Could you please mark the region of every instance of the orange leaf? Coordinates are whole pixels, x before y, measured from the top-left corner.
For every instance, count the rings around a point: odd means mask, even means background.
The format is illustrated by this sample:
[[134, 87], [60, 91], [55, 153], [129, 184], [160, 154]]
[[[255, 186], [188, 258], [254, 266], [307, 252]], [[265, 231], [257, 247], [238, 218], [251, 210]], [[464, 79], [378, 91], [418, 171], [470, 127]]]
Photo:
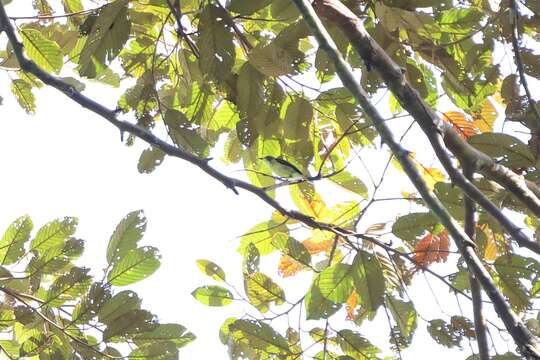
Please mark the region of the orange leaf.
[[278, 266], [278, 273], [283, 277], [287, 277], [296, 275], [299, 272], [305, 267], [300, 263], [289, 256], [285, 255], [283, 255], [280, 259]]
[[478, 133], [478, 130], [473, 123], [468, 120], [463, 113], [455, 111], [450, 111], [443, 113], [443, 119], [452, 124], [454, 128], [462, 138], [467, 138], [472, 136]]
[[435, 262], [444, 262], [448, 259], [449, 241], [448, 234], [446, 230], [436, 235], [429, 233], [426, 235], [416, 244], [413, 258], [418, 268], [424, 268]]
[[303, 241], [303, 244], [311, 255], [326, 251], [331, 249], [333, 245], [334, 241], [333, 239], [324, 240], [320, 241], [315, 241], [312, 239], [308, 239]]
[[473, 114], [473, 125], [482, 132], [489, 132], [493, 131], [493, 126], [495, 121], [498, 116], [498, 112], [489, 99], [486, 99], [482, 104], [481, 110]]
[[353, 320], [354, 318], [354, 310], [358, 305], [359, 301], [358, 294], [353, 290], [349, 296], [346, 301], [346, 309], [347, 315], [346, 320]]

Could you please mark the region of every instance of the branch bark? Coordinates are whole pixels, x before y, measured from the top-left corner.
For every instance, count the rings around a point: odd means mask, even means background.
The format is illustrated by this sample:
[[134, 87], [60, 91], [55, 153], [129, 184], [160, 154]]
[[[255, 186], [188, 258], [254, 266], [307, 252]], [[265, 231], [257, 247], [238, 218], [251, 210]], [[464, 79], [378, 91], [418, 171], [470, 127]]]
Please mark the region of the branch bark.
[[497, 163], [491, 158], [473, 147], [460, 137], [450, 124], [440, 119], [434, 111], [423, 100], [418, 93], [406, 80], [401, 69], [365, 30], [360, 19], [338, 0], [315, 0], [314, 5], [317, 12], [341, 28], [363, 60], [380, 75], [399, 102], [419, 124], [429, 140], [437, 156], [453, 182], [463, 189], [464, 193], [492, 215], [515, 240], [520, 245], [540, 255], [540, 243], [530, 239], [521, 228], [517, 226], [473, 184], [463, 176], [461, 172], [456, 169], [446, 149], [450, 150], [462, 164], [471, 167], [486, 177], [495, 181], [509, 191], [537, 216], [540, 217], [540, 199], [528, 188], [524, 179], [505, 167]]
[[[308, 0], [293, 0], [318, 42], [320, 47], [325, 51], [334, 65], [337, 73], [344, 86], [350, 91], [367, 116], [372, 120], [384, 143], [388, 145], [394, 155], [399, 161], [403, 169], [430, 209], [445, 227], [456, 243], [471, 272], [475, 275], [491, 300], [500, 318], [518, 346], [523, 355], [540, 359], [540, 341], [532, 335], [516, 314], [512, 310], [504, 297], [498, 289], [484, 266], [474, 250], [474, 244], [464, 231], [450, 215], [439, 200], [427, 186], [423, 180], [418, 170], [411, 160], [408, 153], [394, 138], [383, 118], [368, 98], [366, 93], [356, 80], [349, 66], [345, 61]], [[338, 4], [342, 6], [339, 2], [333, 1], [334, 5]]]
[[[489, 347], [487, 339], [487, 330], [485, 320], [483, 313], [482, 295], [479, 281], [471, 271], [469, 274], [469, 281], [471, 292], [474, 321], [474, 325], [480, 360], [489, 360]], [[469, 198], [465, 196], [464, 203], [464, 229], [466, 233], [471, 239], [475, 240], [476, 218], [475, 220], [476, 210], [474, 202]], [[473, 170], [464, 167], [464, 174], [467, 179], [472, 181], [473, 177]]]

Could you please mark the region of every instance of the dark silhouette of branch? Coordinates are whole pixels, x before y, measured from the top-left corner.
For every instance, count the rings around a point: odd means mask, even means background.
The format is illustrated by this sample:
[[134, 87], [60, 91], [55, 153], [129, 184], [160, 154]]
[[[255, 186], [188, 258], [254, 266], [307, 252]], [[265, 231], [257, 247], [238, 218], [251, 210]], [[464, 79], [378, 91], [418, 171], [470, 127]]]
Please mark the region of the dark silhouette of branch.
[[[480, 284], [474, 273], [469, 272], [469, 281], [471, 292], [475, 332], [477, 341], [480, 360], [489, 360], [489, 348], [487, 338], [487, 330], [483, 311], [482, 296]], [[471, 239], [475, 240], [476, 221], [475, 217], [476, 213], [476, 209], [473, 200], [465, 196], [464, 201], [464, 230]], [[469, 181], [473, 181], [473, 171], [468, 168], [464, 168], [464, 175]]]
[[[523, 355], [540, 359], [540, 342], [527, 328], [513, 311], [508, 303], [493, 281], [489, 273], [475, 252], [473, 242], [451, 216], [440, 201], [427, 186], [417, 168], [412, 162], [408, 152], [395, 140], [391, 131], [380, 114], [367, 97], [366, 93], [357, 81], [349, 66], [345, 61], [308, 0], [293, 0], [318, 42], [320, 47], [326, 52], [344, 86], [350, 91], [367, 116], [371, 119], [382, 139], [399, 161], [405, 172], [422, 197], [426, 204], [444, 226], [452, 237], [466, 262], [470, 271], [474, 273], [491, 300], [498, 314], [515, 341]], [[339, 12], [344, 10], [353, 16], [354, 29], [356, 29], [357, 19], [345, 6], [334, 0], [330, 5], [328, 0], [323, 0], [330, 8], [330, 14], [333, 10], [339, 20], [347, 21]], [[401, 71], [397, 69], [400, 74], [398, 78], [403, 81]], [[315, 5], [322, 3], [316, 1]], [[349, 31], [353, 30], [346, 26]], [[390, 65], [395, 66], [392, 62]]]
[[447, 148], [457, 157], [461, 164], [469, 166], [486, 177], [498, 183], [510, 192], [538, 217], [540, 217], [540, 200], [532, 190], [528, 188], [525, 180], [521, 177], [470, 145], [454, 130], [451, 124], [440, 119], [433, 109], [426, 104], [415, 89], [410, 85], [404, 76], [402, 69], [392, 60], [364, 28], [360, 19], [338, 0], [315, 0], [314, 5], [317, 12], [341, 28], [363, 60], [378, 73], [401, 104], [417, 122], [426, 135], [434, 150], [436, 155], [454, 183], [464, 190], [466, 195], [471, 198], [497, 220], [501, 225], [516, 241], [520, 245], [540, 255], [540, 243], [530, 239], [520, 227], [515, 225], [510, 219], [455, 167], [449, 154]]

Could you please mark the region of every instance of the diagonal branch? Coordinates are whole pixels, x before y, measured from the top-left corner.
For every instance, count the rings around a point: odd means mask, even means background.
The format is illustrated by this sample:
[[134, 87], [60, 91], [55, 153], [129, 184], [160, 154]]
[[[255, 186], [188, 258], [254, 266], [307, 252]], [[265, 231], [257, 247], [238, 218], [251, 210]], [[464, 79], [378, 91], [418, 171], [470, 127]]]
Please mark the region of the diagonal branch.
[[407, 151], [395, 140], [391, 131], [380, 114], [370, 101], [364, 90], [358, 83], [349, 66], [345, 61], [308, 0], [293, 0], [318, 42], [320, 47], [325, 51], [335, 67], [338, 75], [343, 84], [352, 94], [367, 116], [372, 120], [384, 143], [388, 145], [400, 163], [410, 180], [416, 188], [429, 208], [438, 218], [448, 231], [456, 243], [471, 272], [476, 276], [492, 301], [495, 308], [523, 355], [529, 356], [540, 359], [540, 341], [532, 335], [516, 314], [512, 310], [504, 297], [498, 289], [484, 266], [474, 250], [474, 244], [463, 230], [451, 216], [440, 201], [426, 185], [416, 167], [412, 162]]
[[527, 185], [524, 179], [507, 168], [497, 163], [491, 158], [473, 147], [460, 137], [450, 124], [440, 119], [435, 112], [423, 100], [418, 93], [406, 80], [401, 69], [365, 30], [359, 18], [338, 0], [315, 0], [315, 6], [318, 12], [340, 27], [349, 38], [353, 46], [364, 61], [380, 75], [403, 107], [415, 119], [427, 136], [437, 156], [448, 173], [452, 181], [460, 187], [468, 197], [472, 199], [481, 206], [500, 223], [505, 230], [515, 239], [518, 244], [540, 254], [540, 243], [531, 240], [520, 227], [516, 226], [510, 219], [455, 167], [448, 153], [447, 148], [456, 156], [463, 166], [469, 166], [488, 178], [500, 184], [524, 204], [537, 216], [540, 217], [540, 200]]
[[[477, 341], [480, 360], [489, 360], [489, 348], [487, 338], [487, 330], [485, 320], [483, 313], [482, 295], [479, 281], [473, 273], [469, 273], [469, 280], [471, 291], [472, 303], [474, 319], [474, 327]], [[476, 210], [474, 202], [470, 198], [466, 197], [464, 199], [464, 227], [465, 231], [470, 238], [474, 240], [475, 236], [476, 218], [475, 220]], [[473, 178], [473, 171], [467, 168], [464, 168], [464, 174], [471, 182]]]

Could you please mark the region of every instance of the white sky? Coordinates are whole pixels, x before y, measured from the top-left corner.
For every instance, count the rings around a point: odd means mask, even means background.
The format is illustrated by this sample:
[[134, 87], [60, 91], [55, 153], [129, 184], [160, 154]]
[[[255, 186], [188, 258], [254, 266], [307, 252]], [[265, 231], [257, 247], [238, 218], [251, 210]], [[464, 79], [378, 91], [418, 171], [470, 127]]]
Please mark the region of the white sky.
[[[201, 258], [212, 260], [224, 268], [231, 283], [242, 290], [241, 257], [235, 250], [238, 243], [235, 238], [256, 224], [269, 218], [271, 209], [255, 197], [243, 192], [238, 196], [188, 163], [169, 158], [151, 175], [140, 175], [136, 167], [140, 152], [147, 147], [138, 140], [133, 149], [121, 144], [119, 132], [104, 120], [83, 109], [62, 95], [50, 89], [36, 91], [38, 111], [36, 116], [28, 116], [18, 106], [9, 91], [9, 78], [0, 73], [0, 94], [4, 99], [0, 124], [0, 234], [16, 218], [26, 213], [30, 215], [36, 228], [57, 217], [74, 216], [80, 218], [76, 236], [86, 240], [86, 249], [82, 264], [92, 267], [96, 275], [105, 265], [105, 253], [108, 240], [118, 221], [130, 211], [143, 209], [148, 219], [147, 232], [141, 243], [158, 247], [162, 256], [162, 266], [153, 276], [132, 287], [143, 299], [143, 306], [158, 315], [161, 322], [179, 322], [197, 335], [197, 341], [180, 350], [180, 357], [188, 359], [227, 359], [226, 348], [218, 341], [218, 329], [226, 317], [243, 315], [242, 306], [232, 305], [222, 308], [207, 307], [197, 302], [189, 293], [198, 286], [215, 283], [197, 270], [195, 260]], [[449, 315], [459, 315], [455, 299], [436, 279], [429, 278], [440, 307], [420, 274], [410, 292], [419, 313], [427, 319], [442, 318], [441, 307]], [[441, 359], [465, 358], [471, 354], [465, 341], [463, 353], [439, 346], [425, 333], [426, 323], [419, 318], [417, 334], [412, 346], [403, 352], [404, 359], [437, 357]], [[388, 339], [388, 327], [385, 318], [359, 329], [369, 340], [382, 347]], [[84, 93], [114, 109], [119, 91], [100, 85], [90, 85]], [[284, 280], [276, 275], [275, 261], [261, 259], [267, 273], [282, 285], [300, 283], [307, 288], [310, 282], [308, 274]], [[378, 221], [393, 220], [406, 204], [391, 203], [382, 205], [375, 213], [382, 216]], [[462, 309], [468, 316], [468, 302], [461, 298]], [[498, 341], [498, 352], [503, 353], [508, 349]], [[344, 195], [332, 188], [326, 188], [339, 196]], [[310, 321], [307, 325], [322, 326]]]

